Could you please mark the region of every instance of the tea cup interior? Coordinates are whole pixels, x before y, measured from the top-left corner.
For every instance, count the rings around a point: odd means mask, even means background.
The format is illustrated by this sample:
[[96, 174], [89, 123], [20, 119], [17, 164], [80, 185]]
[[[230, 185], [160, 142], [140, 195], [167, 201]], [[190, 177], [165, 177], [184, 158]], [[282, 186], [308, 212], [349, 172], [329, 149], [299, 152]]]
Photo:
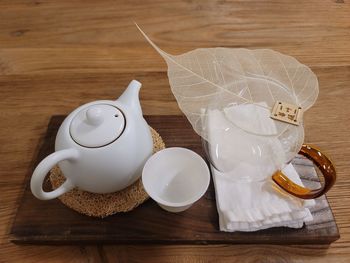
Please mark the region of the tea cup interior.
[[204, 160], [199, 155], [194, 152], [184, 148], [173, 147], [165, 149], [157, 153], [150, 158], [145, 165], [143, 171], [142, 180], [146, 191], [152, 199], [165, 206], [177, 207], [184, 206], [191, 204], [198, 200], [207, 190], [210, 180], [210, 175], [208, 167]]

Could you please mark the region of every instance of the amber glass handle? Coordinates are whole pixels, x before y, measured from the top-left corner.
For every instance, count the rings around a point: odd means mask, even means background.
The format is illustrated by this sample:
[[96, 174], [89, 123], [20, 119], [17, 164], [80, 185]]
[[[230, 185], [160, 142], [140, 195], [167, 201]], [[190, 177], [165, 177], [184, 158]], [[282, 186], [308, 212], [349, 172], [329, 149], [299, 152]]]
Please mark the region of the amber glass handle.
[[309, 189], [301, 186], [293, 182], [285, 175], [280, 170], [274, 173], [272, 177], [273, 181], [280, 187], [287, 192], [297, 197], [304, 199], [311, 199], [316, 198], [326, 193], [334, 184], [336, 180], [336, 173], [335, 168], [329, 158], [318, 149], [309, 145], [304, 144], [299, 152], [302, 155], [313, 161], [314, 164], [319, 168], [322, 173], [324, 177], [324, 184], [318, 189]]

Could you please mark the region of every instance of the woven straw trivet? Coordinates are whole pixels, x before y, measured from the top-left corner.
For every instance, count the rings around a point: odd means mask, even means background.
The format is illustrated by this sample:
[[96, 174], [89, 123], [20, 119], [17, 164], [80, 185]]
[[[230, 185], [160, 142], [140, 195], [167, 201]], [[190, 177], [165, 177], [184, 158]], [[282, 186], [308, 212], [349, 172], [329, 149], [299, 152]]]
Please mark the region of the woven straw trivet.
[[[126, 212], [135, 208], [148, 199], [148, 196], [144, 189], [140, 178], [135, 183], [120, 191], [108, 194], [97, 194], [88, 192], [75, 188], [59, 197], [61, 202], [70, 208], [78, 212], [89, 216], [100, 217], [102, 218], [119, 212]], [[55, 166], [50, 172], [49, 178], [53, 188], [55, 189], [61, 185], [65, 181], [65, 177], [62, 174], [58, 166]], [[166, 147], [161, 137], [154, 129], [150, 127], [152, 135], [154, 148], [152, 152], [156, 152]]]

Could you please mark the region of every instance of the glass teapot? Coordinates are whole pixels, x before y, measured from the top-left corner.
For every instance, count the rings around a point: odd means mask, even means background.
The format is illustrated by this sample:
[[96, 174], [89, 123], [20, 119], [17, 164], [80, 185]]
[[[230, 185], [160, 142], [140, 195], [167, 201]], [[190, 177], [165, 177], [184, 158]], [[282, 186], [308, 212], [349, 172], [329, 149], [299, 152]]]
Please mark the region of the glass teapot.
[[[309, 199], [318, 197], [325, 193], [331, 188], [335, 181], [336, 177], [334, 166], [327, 156], [315, 147], [309, 145], [303, 144], [304, 133], [303, 128], [300, 122], [302, 117], [302, 108], [278, 101], [273, 108], [272, 114], [264, 101], [258, 104], [229, 105], [222, 111], [215, 109], [207, 109], [207, 113], [202, 125], [207, 129], [207, 140], [202, 140], [206, 154], [212, 166], [216, 169], [237, 182], [242, 181], [258, 181], [267, 180], [271, 175], [274, 182], [283, 189], [289, 193], [300, 198]], [[295, 156], [296, 152], [298, 152], [314, 162], [323, 174], [325, 179], [324, 185], [318, 189], [309, 189], [296, 184], [283, 174], [282, 170]], [[284, 120], [285, 115], [289, 120]]]

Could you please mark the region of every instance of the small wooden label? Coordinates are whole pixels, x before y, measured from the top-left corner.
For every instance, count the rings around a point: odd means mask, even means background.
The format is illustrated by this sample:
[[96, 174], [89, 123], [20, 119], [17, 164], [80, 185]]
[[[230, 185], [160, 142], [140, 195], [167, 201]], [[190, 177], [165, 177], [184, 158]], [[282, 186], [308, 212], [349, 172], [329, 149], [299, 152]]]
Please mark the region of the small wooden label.
[[301, 107], [291, 104], [279, 101], [277, 101], [274, 106], [271, 113], [271, 118], [284, 122], [295, 125], [300, 125], [302, 119], [303, 111]]

